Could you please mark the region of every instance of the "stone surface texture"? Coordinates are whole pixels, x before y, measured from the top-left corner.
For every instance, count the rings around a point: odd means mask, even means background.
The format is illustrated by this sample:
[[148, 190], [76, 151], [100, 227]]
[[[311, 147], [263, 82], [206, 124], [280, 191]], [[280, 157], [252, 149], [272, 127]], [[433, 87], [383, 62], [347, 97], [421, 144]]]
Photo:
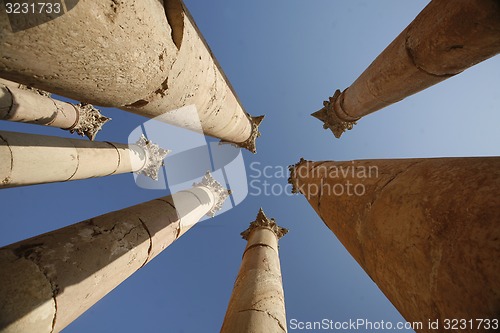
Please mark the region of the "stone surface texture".
[[[278, 249], [278, 238], [284, 235], [288, 230], [278, 227], [274, 221], [266, 218], [261, 209], [256, 221], [251, 224], [248, 230], [241, 234], [248, 241], [243, 256], [241, 265], [229, 303], [222, 328], [221, 333], [243, 332], [262, 333], [278, 333], [287, 332], [287, 326], [281, 273]], [[260, 225], [265, 218], [267, 225]]]
[[[120, 108], [147, 117], [153, 118], [163, 115], [162, 120], [177, 126], [198, 130], [200, 123], [205, 134], [239, 144], [247, 149], [249, 139], [251, 151], [255, 144], [251, 134], [255, 124], [244, 110], [234, 91], [181, 0], [164, 1], [154, 0], [116, 1], [80, 0], [75, 8], [56, 19], [29, 29], [13, 33], [2, 3], [0, 7], [0, 44], [2, 48], [0, 55], [0, 77], [71, 98], [85, 103]], [[199, 119], [194, 119], [174, 110], [191, 105], [196, 107]]]
[[[335, 234], [350, 253], [401, 313], [407, 321], [421, 321], [426, 323], [430, 320], [452, 318], [470, 319], [483, 318], [497, 318], [500, 311], [500, 261], [500, 230], [497, 225], [500, 220], [500, 157], [481, 157], [477, 158], [449, 158], [382, 160], [364, 160], [345, 162], [313, 162], [302, 160], [292, 168], [290, 180], [296, 190], [303, 194], [324, 222]], [[341, 185], [345, 188], [347, 181], [354, 185], [362, 184], [366, 190], [363, 195], [340, 194]], [[363, 176], [362, 171], [371, 167], [373, 176]], [[475, 333], [480, 330], [462, 330]], [[433, 332], [425, 329], [418, 332]]]
[[[199, 186], [181, 192], [183, 197], [168, 196], [100, 216], [1, 248], [0, 249], [0, 332], [59, 332], [128, 277], [155, 257], [197, 222], [214, 206], [214, 196], [207, 187]], [[180, 210], [176, 205], [183, 206]]]
[[0, 187], [11, 187], [45, 183], [66, 181], [96, 177], [100, 177], [123, 173], [140, 171], [146, 164], [145, 151], [137, 145], [106, 142], [95, 142], [84, 140], [4, 131], [0, 131]]
[[[422, 11], [399, 35], [369, 66], [355, 81], [354, 83], [326, 105], [322, 112], [313, 115], [325, 122], [325, 128], [332, 128], [335, 134], [336, 127], [341, 127], [342, 122], [352, 123], [362, 117], [403, 99], [461, 72], [470, 67], [495, 55], [500, 52], [500, 3], [496, 0], [460, 0], [451, 2], [444, 0], [432, 0]], [[336, 115], [326, 116], [325, 111]], [[335, 136], [340, 137], [342, 131]]]
[[97, 133], [110, 118], [101, 115], [100, 111], [89, 104], [81, 104], [75, 105], [35, 93], [32, 91], [16, 87], [21, 86], [12, 82], [9, 84], [3, 84], [7, 80], [0, 80], [0, 120], [29, 123], [39, 125], [55, 127], [75, 132], [81, 136], [86, 135], [90, 140], [94, 139]]

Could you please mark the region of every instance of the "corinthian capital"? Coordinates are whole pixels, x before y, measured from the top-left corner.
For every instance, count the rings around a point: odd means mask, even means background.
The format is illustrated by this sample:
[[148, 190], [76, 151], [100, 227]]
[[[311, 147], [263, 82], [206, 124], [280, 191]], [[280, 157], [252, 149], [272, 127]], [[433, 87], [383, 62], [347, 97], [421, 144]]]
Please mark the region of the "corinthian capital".
[[219, 211], [222, 207], [224, 202], [230, 194], [230, 191], [225, 188], [216, 180], [213, 177], [208, 170], [205, 175], [202, 179], [200, 183], [193, 184], [193, 186], [202, 186], [206, 187], [214, 194], [215, 198], [215, 202], [213, 206], [210, 210], [206, 215], [213, 217], [217, 211]]
[[171, 151], [162, 148], [148, 140], [143, 134], [140, 138], [136, 143], [136, 145], [143, 149], [145, 153], [145, 157], [146, 161], [144, 167], [136, 172], [139, 174], [143, 174], [155, 180], [158, 180], [158, 174], [159, 170], [163, 165], [163, 160]]
[[279, 239], [285, 235], [288, 231], [288, 229], [278, 226], [273, 218], [269, 219], [265, 214], [261, 207], [255, 221], [251, 222], [249, 226], [246, 230], [241, 233], [242, 239], [248, 240], [250, 235], [252, 231], [258, 228], [265, 228], [269, 229], [274, 232], [277, 238]]
[[76, 132], [76, 133], [82, 136], [86, 136], [92, 141], [93, 141], [98, 131], [101, 130], [102, 126], [111, 119], [102, 115], [101, 115], [100, 111], [90, 104], [81, 103], [77, 105], [73, 105], [78, 115], [78, 120], [73, 127], [68, 129], [72, 133]]

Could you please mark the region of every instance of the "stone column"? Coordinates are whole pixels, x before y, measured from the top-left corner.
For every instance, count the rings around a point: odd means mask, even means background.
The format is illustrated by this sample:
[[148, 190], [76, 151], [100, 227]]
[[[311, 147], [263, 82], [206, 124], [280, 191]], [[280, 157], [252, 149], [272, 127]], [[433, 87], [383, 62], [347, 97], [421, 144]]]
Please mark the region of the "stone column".
[[[80, 0], [74, 8], [56, 19], [22, 30], [17, 27], [27, 22], [17, 22], [18, 18], [6, 14], [4, 3], [0, 4], [0, 77], [18, 82], [87, 103], [119, 108], [141, 115], [152, 118], [164, 115], [161, 119], [174, 125], [199, 130], [200, 124], [204, 133], [255, 151], [255, 139], [259, 135], [258, 126], [263, 117], [253, 118], [247, 114], [230, 84], [181, 0], [164, 1], [152, 0], [137, 0], [124, 2], [92, 0]], [[193, 119], [191, 115], [173, 111], [188, 105], [195, 105], [199, 119]]]
[[93, 142], [75, 139], [12, 132], [0, 131], [0, 188], [66, 181], [106, 176], [116, 174], [131, 172], [141, 173], [152, 178], [157, 179], [158, 170], [161, 166], [164, 158], [169, 152], [152, 143], [142, 136], [137, 143], [131, 145], [107, 142]]
[[[420, 321], [424, 323], [424, 329], [418, 332], [435, 332], [427, 327], [428, 320], [439, 320], [443, 332], [444, 319], [461, 319], [472, 320], [474, 325], [478, 325], [477, 319], [498, 318], [500, 307], [500, 227], [500, 157], [475, 157], [471, 158], [449, 158], [370, 160], [343, 162], [324, 161], [320, 162], [301, 161], [291, 168], [290, 181], [295, 192], [302, 193], [321, 218], [404, 317], [408, 321]], [[459, 332], [475, 332], [482, 331], [469, 323]]]
[[242, 237], [248, 242], [243, 255], [242, 262], [229, 303], [220, 333], [246, 332], [250, 333], [272, 333], [287, 332], [286, 316], [278, 247], [278, 240], [289, 231], [277, 225], [273, 219], [268, 219], [261, 208], [255, 221], [251, 223], [248, 229], [241, 233]]
[[9, 85], [5, 84], [7, 80], [0, 80], [0, 120], [4, 120], [56, 127], [81, 135], [87, 136], [90, 140], [94, 139], [97, 133], [110, 118], [102, 116], [99, 111], [90, 104], [81, 104], [75, 105], [50, 98], [47, 94], [35, 92], [27, 87], [13, 82]]
[[208, 174], [201, 182], [188, 190], [113, 212], [4, 247], [0, 249], [0, 332], [59, 332], [127, 278], [165, 249], [204, 215], [214, 213], [227, 197], [229, 193]]
[[392, 104], [457, 74], [472, 66], [493, 56], [500, 52], [500, 3], [496, 0], [460, 0], [454, 1], [432, 0], [422, 11], [356, 80], [353, 84], [342, 92], [338, 91], [324, 103], [324, 108], [312, 115], [325, 123], [324, 128], [329, 128], [338, 139], [345, 130], [351, 129], [355, 121], [366, 115]]

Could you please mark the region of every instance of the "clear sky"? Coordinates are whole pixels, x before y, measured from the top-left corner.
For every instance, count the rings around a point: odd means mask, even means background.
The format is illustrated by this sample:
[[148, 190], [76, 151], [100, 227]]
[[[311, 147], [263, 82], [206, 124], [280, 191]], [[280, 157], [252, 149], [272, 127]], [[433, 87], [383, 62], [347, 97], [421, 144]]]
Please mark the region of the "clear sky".
[[[186, 4], [248, 112], [253, 115], [266, 114], [256, 156], [243, 151], [249, 181], [267, 165], [278, 171], [304, 157], [311, 160], [347, 160], [356, 159], [499, 155], [500, 57], [490, 59], [436, 86], [362, 119], [354, 129], [338, 140], [309, 114], [321, 108], [322, 102], [336, 90], [348, 87], [370, 63], [406, 26], [424, 7], [428, 1], [282, 0], [268, 1], [186, 0]], [[290, 233], [280, 240], [280, 254], [288, 320], [317, 321], [325, 318], [337, 321], [364, 319], [375, 321], [402, 321], [402, 317], [324, 224], [302, 196], [256, 194], [251, 188], [249, 196], [237, 207], [196, 226], [69, 326], [65, 332], [181, 332], [186, 333], [219, 332], [245, 245], [239, 234], [254, 219], [260, 206]], [[166, 195], [168, 191], [140, 189], [131, 173], [103, 178], [0, 190], [0, 246], [5, 245], [102, 214]], [[147, 119], [115, 109], [103, 109], [104, 114], [113, 118], [96, 137], [98, 141], [127, 142], [129, 133]], [[57, 129], [1, 122], [0, 129], [60, 136], [70, 136]], [[267, 179], [263, 176], [257, 179], [285, 187], [286, 177], [279, 174]]]

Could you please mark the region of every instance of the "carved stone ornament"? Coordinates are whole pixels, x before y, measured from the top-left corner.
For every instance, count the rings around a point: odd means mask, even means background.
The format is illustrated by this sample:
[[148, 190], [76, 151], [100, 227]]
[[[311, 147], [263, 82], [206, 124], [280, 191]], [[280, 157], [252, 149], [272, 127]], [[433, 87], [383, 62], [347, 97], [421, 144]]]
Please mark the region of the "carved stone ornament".
[[248, 150], [255, 154], [256, 152], [256, 139], [262, 135], [259, 130], [259, 126], [264, 119], [265, 115], [255, 117], [251, 117], [248, 113], [247, 116], [251, 123], [252, 128], [251, 133], [249, 137], [246, 141], [239, 143], [230, 142], [230, 141], [221, 140], [219, 144], [230, 144], [236, 147], [243, 148]]
[[241, 233], [242, 238], [248, 241], [250, 235], [252, 231], [258, 228], [265, 228], [269, 229], [274, 232], [277, 238], [279, 239], [288, 233], [288, 229], [278, 226], [273, 218], [269, 219], [265, 214], [262, 208], [260, 208], [255, 221], [251, 222], [249, 226], [246, 230]]
[[74, 126], [68, 129], [72, 133], [76, 132], [78, 134], [82, 136], [86, 136], [92, 141], [93, 141], [98, 131], [101, 130], [102, 126], [111, 119], [102, 115], [99, 110], [94, 107], [90, 104], [81, 103], [77, 105], [73, 105], [78, 115], [78, 119]]
[[201, 186], [206, 187], [213, 193], [215, 198], [215, 202], [212, 208], [208, 211], [206, 215], [210, 217], [215, 216], [216, 212], [222, 208], [223, 204], [228, 197], [232, 193], [226, 189], [216, 180], [213, 177], [209, 171], [207, 171], [200, 183], [194, 183], [193, 186]]
[[304, 163], [310, 162], [301, 157], [299, 161], [295, 164], [288, 167], [290, 175], [288, 179], [288, 183], [292, 185], [291, 193], [293, 194], [300, 193], [300, 191], [297, 185], [296, 169], [301, 165]]
[[323, 129], [330, 129], [336, 138], [340, 138], [343, 133], [347, 130], [351, 130], [356, 123], [356, 121], [350, 121], [340, 118], [337, 113], [335, 109], [335, 103], [341, 94], [340, 90], [336, 90], [333, 96], [328, 98], [329, 100], [323, 102], [324, 107], [320, 110], [310, 115], [324, 122]]
[[170, 151], [162, 148], [148, 140], [143, 134], [140, 138], [136, 143], [136, 145], [143, 149], [145, 153], [146, 162], [143, 168], [135, 173], [142, 174], [151, 178], [154, 180], [158, 180], [158, 174], [159, 170], [164, 164], [164, 159]]

